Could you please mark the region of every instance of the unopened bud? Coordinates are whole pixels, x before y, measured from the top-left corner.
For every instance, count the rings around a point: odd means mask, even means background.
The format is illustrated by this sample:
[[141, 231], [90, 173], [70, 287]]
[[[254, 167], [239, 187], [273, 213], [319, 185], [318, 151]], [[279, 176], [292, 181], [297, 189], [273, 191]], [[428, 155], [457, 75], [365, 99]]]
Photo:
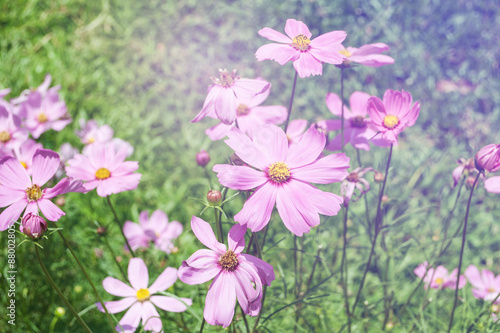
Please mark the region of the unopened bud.
[[43, 217], [30, 213], [29, 213], [22, 218], [22, 222], [19, 230], [32, 239], [38, 239], [44, 234], [47, 229], [47, 223]]
[[75, 285], [74, 288], [75, 293], [81, 293], [83, 290], [82, 286], [80, 285]]
[[61, 196], [57, 198], [56, 201], [56, 205], [60, 206], [61, 207], [65, 205], [65, 198], [62, 196]]
[[204, 150], [200, 150], [200, 152], [196, 154], [196, 161], [199, 166], [204, 167], [210, 162], [210, 155]]
[[222, 200], [222, 196], [220, 192], [216, 190], [210, 190], [207, 194], [207, 199], [210, 205], [215, 206], [217, 206], [221, 204]]
[[394, 328], [394, 323], [390, 321], [386, 324], [386, 329], [388, 330], [392, 330], [393, 326]]
[[382, 198], [381, 202], [383, 203], [387, 203], [391, 200], [390, 199], [387, 195], [383, 195]]
[[377, 171], [376, 173], [375, 171], [374, 177], [374, 181], [377, 183], [381, 183], [383, 182], [385, 177], [383, 173]]
[[65, 315], [66, 311], [63, 307], [57, 307], [54, 312], [54, 315], [59, 318], [61, 318]]
[[97, 229], [97, 233], [99, 236], [103, 236], [106, 235], [107, 229], [106, 227], [100, 226]]
[[481, 172], [486, 171], [491, 172], [495, 172], [500, 170], [500, 145], [494, 144], [489, 144], [478, 151], [475, 156], [475, 165], [477, 169]]

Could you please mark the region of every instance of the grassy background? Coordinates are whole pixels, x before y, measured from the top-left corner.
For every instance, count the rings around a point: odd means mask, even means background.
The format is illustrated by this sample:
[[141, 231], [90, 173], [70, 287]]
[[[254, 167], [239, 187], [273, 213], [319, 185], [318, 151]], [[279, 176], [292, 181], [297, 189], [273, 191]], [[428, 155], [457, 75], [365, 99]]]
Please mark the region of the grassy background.
[[[359, 314], [354, 331], [380, 332], [384, 322], [383, 289], [392, 296], [394, 331], [407, 332], [415, 325], [416, 331], [433, 332], [446, 330], [453, 294], [451, 290], [429, 292], [433, 299], [423, 315], [419, 315], [425, 292], [419, 291], [411, 303], [409, 312], [398, 318], [398, 310], [416, 285], [413, 269], [424, 260], [433, 261], [432, 253], [457, 190], [451, 190], [451, 172], [458, 157], [470, 157], [480, 147], [499, 140], [500, 118], [499, 104], [500, 8], [495, 1], [484, 2], [424, 0], [403, 4], [399, 1], [231, 1], [227, 2], [175, 1], [106, 1], [63, 0], [55, 1], [19, 0], [0, 3], [0, 88], [12, 87], [11, 99], [27, 88], [39, 86], [47, 72], [53, 75], [53, 84], [58, 84], [73, 119], [96, 119], [113, 127], [116, 136], [129, 141], [136, 148], [131, 160], [139, 160], [142, 177], [138, 190], [111, 196], [121, 220], [137, 221], [139, 211], [161, 209], [186, 227], [177, 243], [179, 253], [168, 256], [154, 249], [143, 252], [152, 280], [167, 266], [177, 267], [200, 246], [189, 229], [190, 217], [203, 209], [192, 197], [203, 198], [209, 186], [202, 169], [195, 164], [194, 156], [201, 147], [211, 152], [212, 164], [223, 163], [232, 151], [221, 142], [211, 142], [203, 133], [214, 122], [188, 123], [201, 108], [211, 76], [216, 76], [218, 68], [236, 69], [243, 77], [263, 77], [273, 84], [267, 104], [287, 105], [294, 73], [291, 63], [283, 66], [271, 61], [257, 62], [253, 53], [267, 41], [256, 32], [266, 26], [282, 32], [287, 17], [305, 21], [314, 36], [334, 30], [347, 30], [346, 47], [381, 41], [389, 45], [396, 64], [376, 69], [359, 67], [347, 72], [346, 96], [358, 89], [380, 97], [386, 89], [407, 89], [422, 106], [418, 123], [406, 131], [394, 155], [387, 192], [391, 200], [386, 206], [386, 223], [396, 225], [387, 229], [367, 281]], [[323, 218], [321, 226], [302, 239], [303, 263], [298, 278], [307, 281], [319, 247], [323, 247], [312, 285], [332, 277], [313, 290], [301, 289], [309, 299], [300, 303], [301, 318], [296, 319], [297, 306], [286, 307], [264, 322], [271, 313], [295, 301], [293, 263], [291, 252], [293, 238], [275, 215], [263, 256], [274, 266], [278, 277], [269, 290], [261, 323], [261, 331], [327, 332], [341, 328], [345, 321], [339, 275], [342, 222], [341, 217]], [[96, 223], [112, 225], [112, 217], [104, 199], [92, 192], [86, 195], [74, 194], [66, 195], [65, 216], [58, 222], [98, 285], [107, 275], [120, 276], [102, 240], [96, 234]], [[16, 332], [47, 332], [56, 307], [63, 305], [42, 276], [32, 246], [25, 244], [17, 249], [18, 271]], [[474, 264], [500, 273], [497, 196], [487, 193], [480, 187], [475, 195], [464, 265]], [[93, 293], [56, 234], [43, 242], [45, 263], [78, 312], [95, 303]], [[327, 92], [339, 92], [339, 69], [324, 64], [322, 76], [300, 79], [298, 83], [292, 118], [323, 119], [330, 116], [323, 100]], [[349, 281], [351, 300], [355, 296], [368, 253], [367, 238], [362, 226], [364, 209], [361, 201], [352, 206], [349, 236]], [[199, 326], [207, 286], [187, 286], [179, 282], [174, 286], [177, 295], [194, 298], [193, 313], [164, 315], [164, 331], [195, 331]], [[457, 331], [466, 326], [485, 308], [482, 302], [473, 299], [468, 285], [461, 295], [466, 301], [456, 312]], [[82, 147], [73, 131], [78, 128], [77, 120], [60, 133], [47, 132], [40, 138], [46, 148], [57, 149], [63, 141]], [[376, 147], [361, 156], [365, 164], [383, 170], [387, 151]], [[105, 331], [105, 317], [92, 307], [83, 317], [95, 332]], [[111, 225], [109, 236], [115, 252], [120, 254], [125, 268], [128, 261], [118, 229]], [[439, 261], [451, 270], [458, 265], [459, 238]], [[80, 332], [77, 324], [71, 325], [69, 312], [57, 323], [55, 332]], [[454, 231], [459, 225], [465, 210], [466, 194], [464, 190], [450, 227]], [[443, 92], [438, 89], [440, 80], [462, 81], [462, 91]], [[226, 207], [234, 215], [242, 206], [240, 197]], [[485, 331], [496, 331], [487, 314], [481, 320]], [[2, 258], [6, 256], [6, 232], [0, 236]], [[3, 277], [0, 298], [5, 305], [8, 300]], [[12, 329], [2, 317], [0, 331], [7, 332]], [[372, 208], [376, 199], [375, 190], [367, 195]], [[241, 317], [237, 315], [237, 329], [244, 331]], [[338, 184], [321, 188], [339, 192]], [[355, 150], [347, 149], [355, 167]], [[208, 326], [206, 332], [223, 330]], [[105, 300], [112, 299], [99, 287]]]

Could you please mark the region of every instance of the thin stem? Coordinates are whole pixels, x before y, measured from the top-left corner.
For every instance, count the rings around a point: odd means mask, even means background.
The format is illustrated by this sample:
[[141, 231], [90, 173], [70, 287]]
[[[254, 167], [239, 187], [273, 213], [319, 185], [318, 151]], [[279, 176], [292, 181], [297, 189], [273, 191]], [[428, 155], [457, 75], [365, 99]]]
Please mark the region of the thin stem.
[[463, 257], [466, 239], [467, 228], [469, 211], [470, 211], [470, 206], [472, 199], [474, 189], [479, 179], [481, 172], [479, 172], [475, 179], [475, 180], [471, 189], [466, 209], [464, 224], [462, 236], [462, 242], [459, 260], [456, 285], [455, 286], [455, 298], [454, 303], [451, 314], [448, 329], [448, 333], [450, 332], [453, 324], [454, 314], [458, 301], [458, 297], [460, 276]]
[[[366, 192], [363, 196], [365, 207], [365, 213], [367, 225], [367, 232], [371, 242], [372, 239], [372, 236], [370, 228], [371, 224], [369, 212], [369, 208], [367, 196]], [[361, 169], [362, 165], [361, 158], [359, 149], [356, 149], [358, 165]]]
[[204, 329], [205, 323], [206, 322], [204, 318], [203, 317], [202, 322], [199, 333], [202, 333]]
[[56, 292], [69, 310], [86, 332], [93, 333], [87, 325], [78, 314], [76, 311], [57, 286], [51, 277], [49, 273], [43, 263], [40, 256], [39, 251], [37, 246], [35, 246], [35, 250], [38, 262], [40, 265], [48, 281], [52, 287]]
[[298, 254], [297, 237], [298, 236], [294, 235], [294, 264], [295, 282], [295, 292], [296, 298], [298, 295], [298, 272]]
[[242, 317], [246, 328], [246, 332], [249, 333], [250, 333], [250, 330], [248, 322], [245, 314], [243, 309], [240, 304], [240, 308], [242, 313]]
[[256, 320], [255, 321], [252, 331], [253, 333], [257, 332], [256, 329], [258, 325], [259, 321], [261, 317], [262, 311], [263, 306], [264, 308], [264, 302], [266, 298], [267, 286], [268, 285], [264, 285], [263, 288], [263, 295], [261, 303], [261, 312], [260, 310]]
[[128, 276], [125, 273], [121, 265], [116, 258], [116, 256], [113, 251], [108, 239], [106, 235], [104, 235], [105, 242], [113, 258], [121, 273], [123, 278], [124, 278], [124, 282], [128, 280]]
[[289, 124], [293, 103], [295, 92], [298, 73], [299, 72], [295, 71], [294, 81], [293, 84], [292, 91], [289, 103], [288, 110], [287, 118], [285, 123], [284, 132], [286, 133]]
[[341, 151], [344, 151], [344, 68], [342, 67], [340, 68], [341, 72], [341, 90], [340, 94], [341, 104]]
[[[347, 242], [347, 229], [348, 211], [348, 207], [346, 204], [344, 213], [343, 234], [343, 248], [341, 265], [340, 270], [341, 278], [341, 282], [343, 290], [346, 314], [348, 321], [348, 332], [351, 332], [351, 317], [349, 307], [348, 295], [347, 280], [347, 262], [346, 258]], [[344, 274], [344, 269], [345, 271], [345, 277]]]
[[218, 211], [215, 207], [214, 209], [214, 211], [216, 226], [217, 238], [220, 243], [224, 243], [223, 236], [222, 226], [221, 222], [220, 215], [219, 216]]
[[[81, 270], [85, 276], [98, 300], [101, 304], [106, 314], [106, 316], [111, 327], [113, 332], [115, 331], [115, 325], [114, 325], [111, 317], [101, 297], [92, 281], [86, 271], [84, 267], [78, 258], [66, 239], [63, 235], [61, 231], [62, 230], [57, 229], [57, 231], [59, 235], [62, 239], [65, 245], [68, 249], [77, 263]], [[56, 227], [55, 223], [52, 222], [52, 226]]]
[[106, 199], [109, 206], [114, 216], [115, 221], [124, 239], [128, 249], [133, 257], [137, 257], [136, 256], [130, 245], [128, 240], [123, 231], [123, 228], [119, 220], [115, 210], [112, 204], [109, 196], [107, 196]]

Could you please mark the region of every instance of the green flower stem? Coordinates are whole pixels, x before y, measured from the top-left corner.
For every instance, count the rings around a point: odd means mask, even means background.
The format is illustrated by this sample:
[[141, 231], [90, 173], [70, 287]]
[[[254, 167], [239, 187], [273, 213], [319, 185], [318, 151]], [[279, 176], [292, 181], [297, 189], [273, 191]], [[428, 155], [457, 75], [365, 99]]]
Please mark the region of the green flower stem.
[[[51, 277], [49, 273], [44, 265], [39, 253], [38, 246], [35, 246], [35, 250], [38, 262], [48, 281], [52, 287], [55, 292], [59, 295], [61, 299], [69, 310], [86, 332], [91, 333], [93, 332], [90, 329], [87, 325], [78, 314], [73, 307], [66, 298], [61, 291], [57, 286]], [[113, 329], [114, 331], [114, 326]]]
[[465, 246], [467, 229], [468, 219], [470, 209], [470, 205], [472, 200], [474, 189], [481, 175], [481, 172], [479, 172], [475, 179], [472, 187], [470, 191], [470, 195], [468, 201], [466, 211], [464, 222], [462, 237], [462, 242], [459, 260], [456, 285], [455, 286], [455, 296], [454, 303], [451, 314], [448, 329], [448, 333], [450, 332], [453, 324], [454, 314], [458, 301], [458, 295], [459, 289], [458, 289], [460, 278], [462, 263], [464, 250]]
[[114, 219], [124, 239], [128, 249], [133, 257], [137, 257], [136, 256], [129, 243], [128, 240], [123, 231], [123, 228], [119, 220], [115, 210], [112, 204], [109, 196], [106, 196], [106, 199], [109, 206], [114, 216]]
[[105, 242], [110, 252], [112, 257], [113, 257], [114, 261], [118, 267], [124, 280], [124, 281], [128, 281], [128, 277], [125, 273], [121, 265], [116, 258], [116, 256], [113, 251], [108, 239], [107, 235], [104, 235]]
[[287, 118], [285, 123], [284, 132], [286, 133], [289, 124], [290, 118], [291, 113], [294, 99], [295, 92], [297, 79], [298, 75], [297, 71], [295, 71], [294, 81], [293, 84], [292, 91], [289, 103], [288, 110]]
[[344, 149], [344, 67], [342, 67], [340, 68], [341, 72], [341, 89], [340, 93], [341, 105], [341, 150], [343, 153]]
[[[346, 258], [347, 242], [347, 229], [348, 211], [348, 207], [346, 204], [344, 213], [343, 234], [343, 247], [341, 265], [340, 270], [341, 278], [341, 282], [343, 290], [344, 295], [345, 309], [348, 322], [347, 323], [348, 328], [348, 332], [351, 332], [351, 319], [350, 308], [348, 299], [347, 276], [347, 262]], [[345, 275], [343, 274], [345, 270]]]
[[217, 209], [215, 208], [214, 207], [214, 212], [216, 225], [217, 239], [220, 243], [223, 243], [224, 241], [223, 237], [223, 233], [221, 221], [220, 215]]

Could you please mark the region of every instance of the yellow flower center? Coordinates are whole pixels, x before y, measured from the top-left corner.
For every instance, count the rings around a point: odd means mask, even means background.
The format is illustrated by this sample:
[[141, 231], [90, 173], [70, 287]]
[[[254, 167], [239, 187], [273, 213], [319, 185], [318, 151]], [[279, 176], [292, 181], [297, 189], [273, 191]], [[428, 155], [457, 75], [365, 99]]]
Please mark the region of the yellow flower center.
[[358, 172], [351, 172], [346, 178], [347, 181], [356, 183], [357, 182], [359, 181], [359, 176]]
[[142, 288], [138, 290], [136, 294], [136, 297], [138, 301], [143, 302], [147, 300], [149, 300], [150, 296], [148, 289], [146, 289]]
[[29, 201], [36, 201], [42, 197], [42, 192], [41, 188], [37, 185], [36, 184], [26, 189], [25, 191], [27, 195]]
[[299, 34], [293, 38], [292, 45], [295, 49], [302, 51], [304, 51], [308, 50], [310, 46], [310, 42], [311, 42], [309, 38], [302, 34]]
[[290, 178], [291, 174], [289, 169], [287, 165], [283, 162], [277, 162], [272, 164], [271, 164], [268, 169], [268, 174], [271, 180], [276, 183], [281, 183], [285, 182]]
[[3, 131], [1, 132], [0, 133], [0, 142], [4, 143], [8, 142], [11, 138], [11, 136], [9, 132], [7, 131]]
[[219, 263], [223, 269], [224, 269], [231, 272], [235, 270], [237, 268], [238, 264], [238, 260], [237, 256], [233, 251], [229, 250], [222, 255], [220, 256]]
[[96, 140], [92, 137], [87, 140], [88, 144], [94, 143], [95, 141]]
[[389, 115], [385, 116], [383, 123], [386, 128], [391, 129], [395, 128], [399, 123], [399, 120], [397, 116], [392, 115]]
[[488, 287], [488, 292], [491, 293], [495, 292], [495, 289], [491, 287], [489, 289]]
[[100, 180], [102, 179], [106, 179], [110, 177], [110, 175], [111, 175], [109, 170], [105, 168], [101, 168], [97, 170], [95, 174], [96, 178]]
[[21, 161], [22, 162], [20, 162], [25, 169], [27, 169], [27, 164], [26, 163]]
[[441, 285], [443, 284], [444, 280], [441, 278], [437, 278], [435, 281], [436, 284]]
[[240, 104], [237, 108], [237, 116], [243, 116], [249, 114], [250, 110], [251, 109], [247, 106], [243, 104]]
[[365, 118], [362, 116], [357, 116], [350, 119], [352, 128], [353, 127], [359, 128], [363, 128], [366, 126], [365, 123]]
[[343, 54], [344, 56], [349, 57], [352, 55], [347, 49], [342, 49], [344, 50], [340, 50], [339, 53]]
[[45, 113], [40, 113], [39, 115], [38, 113], [37, 119], [39, 123], [44, 123], [48, 121], [48, 119]]

